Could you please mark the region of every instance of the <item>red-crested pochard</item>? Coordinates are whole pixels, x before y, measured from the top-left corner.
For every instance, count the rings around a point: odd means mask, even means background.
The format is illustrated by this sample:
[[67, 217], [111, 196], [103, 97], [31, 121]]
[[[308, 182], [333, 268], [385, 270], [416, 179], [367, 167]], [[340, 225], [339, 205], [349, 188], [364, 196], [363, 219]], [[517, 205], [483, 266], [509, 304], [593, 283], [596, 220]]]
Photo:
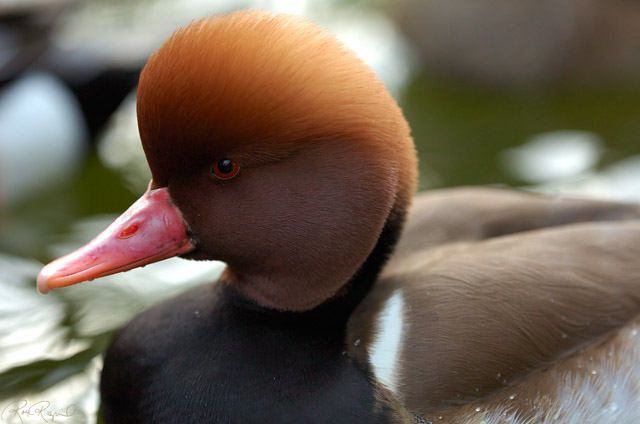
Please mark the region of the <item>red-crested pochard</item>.
[[[146, 194], [90, 244], [44, 267], [37, 280], [41, 293], [178, 255], [189, 259], [225, 261], [228, 266], [219, 281], [189, 291], [142, 313], [117, 335], [106, 356], [101, 382], [102, 410], [106, 423], [428, 423], [640, 422], [640, 354], [640, 210], [637, 206], [585, 201], [561, 201], [522, 193], [488, 189], [444, 190], [420, 196], [409, 210], [417, 174], [414, 147], [403, 113], [371, 70], [331, 35], [306, 19], [257, 11], [243, 11], [197, 21], [174, 33], [151, 57], [141, 75], [138, 91], [138, 119], [143, 145], [153, 176]], [[407, 230], [397, 244], [408, 212]]]

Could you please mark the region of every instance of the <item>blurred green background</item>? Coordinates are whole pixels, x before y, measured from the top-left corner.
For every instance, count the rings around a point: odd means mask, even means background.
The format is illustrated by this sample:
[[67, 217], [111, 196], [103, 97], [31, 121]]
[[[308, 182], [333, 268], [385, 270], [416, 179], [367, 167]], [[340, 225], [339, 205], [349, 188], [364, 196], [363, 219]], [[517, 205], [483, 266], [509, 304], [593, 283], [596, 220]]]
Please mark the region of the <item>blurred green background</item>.
[[[521, 2], [486, 0], [473, 3], [458, 1], [205, 1], [172, 2], [160, 0], [115, 1], [91, 0], [84, 2], [67, 0], [0, 3], [0, 80], [0, 160], [0, 414], [0, 422], [39, 422], [40, 417], [9, 413], [20, 402], [50, 401], [49, 410], [62, 413], [75, 404], [71, 417], [58, 416], [56, 422], [95, 422], [99, 401], [97, 385], [103, 352], [114, 332], [140, 310], [159, 300], [215, 278], [223, 265], [186, 262], [177, 259], [40, 296], [35, 292], [35, 277], [42, 264], [81, 245], [93, 237], [144, 191], [148, 173], [138, 145], [132, 92], [137, 74], [152, 50], [175, 28], [195, 18], [249, 6], [302, 14], [329, 28], [373, 66], [400, 103], [411, 126], [420, 158], [420, 190], [465, 185], [503, 185], [565, 195], [601, 197], [626, 201], [640, 201], [640, 6], [633, 2], [600, 2], [588, 0]], [[27, 113], [21, 122], [6, 110], [18, 110], [2, 95], [33, 72], [43, 73], [69, 92], [80, 123], [71, 159], [56, 159], [44, 147], [56, 133], [46, 129], [46, 118]], [[33, 187], [16, 189], [19, 195], [3, 197], [14, 178], [7, 172], [14, 167], [31, 177], [48, 168]], [[5, 153], [27, 145], [27, 160], [22, 165]], [[46, 134], [25, 135], [21, 130], [32, 125]]]

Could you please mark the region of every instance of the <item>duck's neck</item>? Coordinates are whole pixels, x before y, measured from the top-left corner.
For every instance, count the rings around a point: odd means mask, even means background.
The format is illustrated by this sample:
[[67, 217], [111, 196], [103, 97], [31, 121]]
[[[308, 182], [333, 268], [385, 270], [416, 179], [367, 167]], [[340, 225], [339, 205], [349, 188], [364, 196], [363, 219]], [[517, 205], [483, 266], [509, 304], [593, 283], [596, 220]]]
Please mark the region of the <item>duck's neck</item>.
[[[219, 284], [215, 317], [217, 322], [224, 322], [224, 329], [219, 333], [231, 336], [235, 340], [244, 340], [242, 348], [221, 362], [231, 364], [249, 352], [259, 353], [261, 359], [254, 362], [259, 365], [259, 372], [286, 379], [289, 391], [305, 390], [309, 388], [327, 390], [323, 398], [328, 410], [339, 410], [344, 407], [344, 414], [353, 412], [353, 407], [369, 418], [363, 422], [406, 422], [406, 412], [385, 394], [374, 381], [370, 370], [348, 356], [345, 345], [347, 325], [350, 315], [372, 288], [378, 275], [396, 243], [404, 222], [404, 213], [392, 213], [387, 220], [375, 247], [353, 277], [340, 293], [312, 310], [301, 312], [279, 311], [258, 305], [231, 286]], [[340, 397], [350, 402], [351, 406], [341, 405]], [[234, 344], [228, 340], [220, 344], [227, 348]], [[250, 378], [241, 378], [242, 383], [256, 378], [253, 374]], [[284, 387], [275, 384], [273, 394]], [[337, 414], [334, 422], [341, 422], [342, 418]]]
[[[278, 311], [260, 306], [246, 298], [232, 287], [222, 285], [218, 305], [217, 319], [224, 316], [225, 328], [222, 332], [236, 340], [244, 340], [242, 347], [234, 353], [228, 350], [229, 346], [237, 343], [224, 342], [230, 356], [221, 361], [234, 369], [233, 362], [239, 359], [245, 364], [240, 369], [250, 374], [236, 381], [239, 386], [250, 381], [259, 381], [258, 375], [269, 375], [274, 383], [268, 397], [262, 392], [261, 398], [267, 404], [273, 403], [272, 397], [279, 398], [287, 391], [294, 422], [337, 422], [396, 423], [413, 422], [401, 406], [387, 396], [374, 381], [370, 371], [348, 356], [345, 349], [346, 325], [351, 313], [371, 289], [381, 269], [398, 239], [404, 220], [403, 213], [392, 213], [387, 221], [375, 247], [361, 267], [344, 289], [333, 298], [309, 311], [303, 312]], [[260, 355], [260, 359], [250, 363], [260, 366], [253, 372], [249, 371], [245, 356], [250, 352]], [[309, 410], [304, 396], [318, 403]], [[224, 377], [230, 382], [239, 376], [231, 374]], [[248, 395], [249, 388], [234, 387]], [[269, 410], [277, 415], [281, 412]]]
[[400, 236], [405, 220], [405, 210], [394, 208], [389, 215], [382, 230], [379, 238], [374, 248], [358, 270], [351, 279], [336, 296], [314, 309], [321, 311], [327, 309], [347, 320], [355, 308], [370, 291], [379, 274], [393, 250]]

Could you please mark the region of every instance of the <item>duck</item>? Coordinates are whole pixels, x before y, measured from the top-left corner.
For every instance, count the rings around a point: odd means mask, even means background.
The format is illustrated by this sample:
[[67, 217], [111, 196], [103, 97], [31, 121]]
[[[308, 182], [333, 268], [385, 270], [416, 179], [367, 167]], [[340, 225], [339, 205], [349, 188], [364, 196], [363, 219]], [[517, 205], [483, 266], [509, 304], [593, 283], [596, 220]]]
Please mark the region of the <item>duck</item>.
[[247, 9], [204, 18], [177, 30], [149, 59], [140, 76], [136, 99], [139, 130], [152, 177], [146, 193], [89, 244], [44, 266], [37, 278], [37, 289], [43, 293], [176, 256], [191, 260], [219, 260], [227, 264], [223, 274], [211, 282], [151, 307], [119, 331], [106, 353], [100, 385], [102, 415], [106, 423], [403, 423], [636, 423], [640, 414], [640, 335], [640, 207], [634, 204], [558, 198], [496, 188], [463, 188], [435, 190], [415, 196], [417, 173], [416, 153], [410, 130], [399, 106], [370, 68], [326, 30], [305, 18]]

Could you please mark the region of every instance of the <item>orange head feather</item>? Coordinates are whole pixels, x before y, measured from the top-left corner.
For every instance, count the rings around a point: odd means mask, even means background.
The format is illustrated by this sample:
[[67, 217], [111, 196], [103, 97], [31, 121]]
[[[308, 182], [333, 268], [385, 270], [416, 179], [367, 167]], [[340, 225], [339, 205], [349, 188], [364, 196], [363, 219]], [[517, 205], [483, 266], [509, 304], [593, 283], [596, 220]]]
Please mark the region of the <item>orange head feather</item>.
[[236, 154], [245, 165], [275, 160], [294, 150], [299, 143], [333, 140], [356, 143], [382, 157], [399, 158], [398, 180], [402, 181], [399, 195], [408, 201], [415, 185], [415, 154], [407, 123], [396, 103], [371, 69], [333, 36], [309, 20], [293, 16], [250, 10], [199, 20], [176, 32], [152, 55], [142, 73], [138, 90], [138, 114], [140, 131], [144, 147], [156, 184], [165, 185], [169, 174], [199, 167], [193, 158], [202, 158], [204, 164], [221, 155]]

